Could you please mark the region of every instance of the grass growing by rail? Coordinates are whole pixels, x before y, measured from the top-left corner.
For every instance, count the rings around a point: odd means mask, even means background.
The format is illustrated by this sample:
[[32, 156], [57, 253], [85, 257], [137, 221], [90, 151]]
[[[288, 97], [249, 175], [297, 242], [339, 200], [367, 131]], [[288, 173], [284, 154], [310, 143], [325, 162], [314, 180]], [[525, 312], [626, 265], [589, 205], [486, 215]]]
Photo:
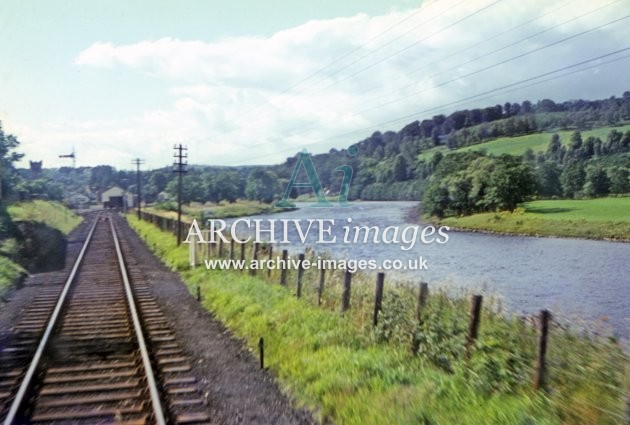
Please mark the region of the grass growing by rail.
[[[1, 298], [12, 285], [25, 275], [26, 271], [22, 267], [5, 257], [0, 254], [0, 296]], [[0, 305], [4, 302], [0, 299]]]
[[533, 235], [573, 237], [600, 239], [630, 240], [630, 197], [609, 197], [604, 198], [581, 200], [545, 200], [523, 203], [522, 207], [513, 212], [483, 213], [460, 217], [451, 217], [441, 220], [442, 224], [461, 229], [479, 230], [506, 233]]
[[57, 202], [38, 200], [32, 201], [20, 202], [8, 205], [8, 213], [13, 221], [34, 221], [43, 223], [48, 226], [56, 229], [67, 235], [72, 230], [82, 221], [81, 217], [75, 214], [61, 204]]
[[[7, 233], [11, 222], [27, 220], [41, 222], [60, 231], [66, 235], [80, 223], [82, 218], [76, 215], [60, 203], [39, 200], [14, 203], [6, 206], [6, 212], [4, 212], [5, 204], [2, 204], [2, 215], [6, 221], [3, 225], [5, 226], [4, 232]], [[27, 273], [21, 266], [10, 260], [15, 254], [18, 248], [19, 242], [8, 233], [7, 238], [0, 241], [0, 297], [3, 297], [7, 290]]]
[[[204, 306], [210, 310], [254, 351], [261, 336], [265, 338], [266, 363], [285, 389], [298, 403], [309, 407], [320, 420], [348, 424], [624, 424], [624, 368], [629, 362], [615, 342], [579, 336], [554, 325], [550, 339], [550, 385], [547, 393], [534, 393], [530, 387], [536, 335], [529, 321], [503, 315], [496, 303], [485, 303], [479, 339], [468, 362], [463, 357], [469, 305], [466, 296], [450, 297], [440, 292], [432, 293], [422, 316], [422, 325], [417, 324], [414, 311], [414, 290], [409, 286], [386, 281], [384, 304], [378, 327], [374, 331], [370, 323], [374, 278], [357, 273], [353, 281], [351, 309], [343, 318], [339, 313], [342, 273], [335, 271], [328, 274], [322, 307], [315, 306], [316, 270], [305, 272], [302, 299], [295, 299], [295, 273], [289, 273], [287, 287], [278, 286], [278, 274], [274, 272], [268, 280], [265, 270], [251, 277], [247, 272], [198, 269], [189, 270], [187, 246], [176, 247], [174, 237], [128, 215], [130, 224], [165, 263], [181, 273], [191, 292], [201, 287]], [[412, 332], [420, 341], [420, 352], [415, 356], [410, 349]], [[259, 259], [267, 254], [262, 250]]]

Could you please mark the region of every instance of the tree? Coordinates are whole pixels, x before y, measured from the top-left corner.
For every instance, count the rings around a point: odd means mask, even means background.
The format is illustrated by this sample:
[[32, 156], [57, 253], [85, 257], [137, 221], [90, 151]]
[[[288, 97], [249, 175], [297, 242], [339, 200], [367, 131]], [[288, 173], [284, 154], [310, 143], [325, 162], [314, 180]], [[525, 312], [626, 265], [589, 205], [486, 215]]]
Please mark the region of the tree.
[[622, 194], [630, 192], [630, 173], [627, 168], [617, 167], [608, 170], [608, 175], [611, 183], [610, 188], [610, 193]]
[[508, 155], [503, 155], [498, 158], [498, 163], [495, 168], [490, 177], [490, 185], [487, 196], [489, 206], [493, 204], [499, 209], [513, 211], [522, 202], [526, 200], [535, 193], [536, 185], [536, 181], [530, 165], [519, 162], [518, 158]]
[[573, 198], [580, 193], [584, 184], [585, 177], [584, 166], [580, 163], [571, 163], [564, 166], [564, 168], [560, 176], [560, 180], [563, 194], [564, 197]]
[[402, 155], [398, 155], [395, 159], [393, 169], [393, 177], [394, 181], [402, 181], [407, 180], [407, 166], [408, 168], [407, 162]]
[[450, 201], [448, 189], [436, 182], [433, 182], [425, 191], [422, 199], [421, 208], [424, 213], [440, 218], [444, 217]]
[[583, 193], [587, 196], [591, 197], [606, 196], [610, 191], [611, 182], [603, 168], [598, 166], [595, 166], [587, 168]]
[[115, 181], [115, 172], [114, 168], [108, 165], [100, 165], [92, 168], [91, 171], [89, 185], [94, 188], [98, 190], [104, 190], [114, 185]]
[[243, 193], [241, 177], [237, 171], [231, 170], [227, 171], [223, 171], [217, 175], [214, 181], [215, 198], [219, 200], [226, 200], [231, 203], [235, 202]]
[[559, 135], [556, 133], [554, 133], [549, 144], [547, 148], [546, 155], [548, 159], [558, 162], [561, 160], [562, 146]]
[[571, 150], [575, 151], [581, 148], [582, 144], [582, 139], [581, 134], [579, 131], [575, 131], [571, 136], [570, 141], [570, 146]]
[[[182, 180], [182, 203], [199, 202], [205, 202], [205, 190], [201, 179], [197, 175], [191, 174], [186, 174]], [[173, 179], [166, 185], [165, 191], [169, 194], [171, 198], [175, 199], [177, 198], [178, 184], [178, 179]]]
[[562, 192], [562, 188], [560, 180], [561, 170], [555, 161], [546, 161], [537, 167], [537, 172], [538, 192], [540, 196], [547, 197], [560, 196]]
[[13, 151], [19, 146], [19, 141], [12, 135], [4, 133], [1, 122], [0, 123], [0, 199], [4, 199], [8, 195], [12, 194], [12, 189], [15, 185], [17, 179], [17, 175], [15, 171], [14, 163], [20, 160], [24, 155]]
[[271, 203], [278, 192], [278, 178], [276, 174], [270, 171], [258, 169], [251, 172], [248, 177], [246, 183], [245, 194], [248, 199], [266, 203]]

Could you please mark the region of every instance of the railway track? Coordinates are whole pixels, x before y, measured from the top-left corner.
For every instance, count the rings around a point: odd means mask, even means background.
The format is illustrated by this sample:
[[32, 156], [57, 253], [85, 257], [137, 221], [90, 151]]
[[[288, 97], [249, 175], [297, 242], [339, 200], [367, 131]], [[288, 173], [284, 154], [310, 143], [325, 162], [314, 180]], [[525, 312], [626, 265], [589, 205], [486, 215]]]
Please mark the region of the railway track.
[[102, 214], [95, 217], [81, 249], [71, 267], [67, 267], [67, 279], [61, 284], [45, 286], [23, 314], [21, 320], [0, 343], [0, 416], [3, 425], [32, 424], [94, 424], [109, 423], [132, 424], [196, 424], [210, 422], [195, 379], [190, 373], [190, 362], [182, 353], [171, 329], [150, 293], [148, 283], [134, 267], [133, 253], [118, 239], [114, 215]]

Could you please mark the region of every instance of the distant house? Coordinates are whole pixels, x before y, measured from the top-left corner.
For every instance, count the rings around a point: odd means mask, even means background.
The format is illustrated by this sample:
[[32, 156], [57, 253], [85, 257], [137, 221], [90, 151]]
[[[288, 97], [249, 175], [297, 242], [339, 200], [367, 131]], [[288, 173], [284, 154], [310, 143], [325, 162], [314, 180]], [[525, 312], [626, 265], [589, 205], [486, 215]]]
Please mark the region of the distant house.
[[101, 195], [101, 199], [104, 208], [119, 208], [123, 209], [132, 208], [134, 205], [134, 197], [132, 193], [127, 192], [123, 189], [117, 186], [114, 186], [105, 191]]

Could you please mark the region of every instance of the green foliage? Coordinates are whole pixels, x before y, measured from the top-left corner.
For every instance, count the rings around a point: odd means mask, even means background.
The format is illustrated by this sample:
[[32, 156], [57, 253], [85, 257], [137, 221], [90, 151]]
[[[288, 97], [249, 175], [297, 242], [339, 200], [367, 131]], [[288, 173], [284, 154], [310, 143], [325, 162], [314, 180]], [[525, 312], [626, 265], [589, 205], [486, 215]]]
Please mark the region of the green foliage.
[[0, 124], [0, 200], [3, 199], [12, 194], [14, 185], [17, 180], [17, 176], [15, 172], [14, 164], [22, 158], [24, 154], [17, 153], [14, 151], [19, 145], [19, 141], [13, 135], [7, 134], [3, 131], [1, 121]]
[[[535, 330], [527, 320], [506, 316], [498, 305], [485, 299], [479, 338], [468, 361], [463, 358], [468, 307], [467, 295], [451, 296], [433, 290], [422, 313], [422, 324], [416, 325], [413, 309], [415, 296], [413, 286], [386, 282], [380, 325], [374, 330], [370, 322], [371, 312], [372, 280], [359, 273], [354, 276], [350, 311], [340, 317], [338, 301], [343, 273], [328, 271], [322, 308], [315, 307], [316, 270], [305, 271], [302, 299], [294, 297], [295, 273], [289, 273], [289, 287], [280, 287], [275, 271], [269, 282], [261, 272], [256, 277], [236, 271], [206, 270], [203, 266], [189, 271], [187, 246], [176, 247], [174, 237], [128, 215], [129, 222], [162, 259], [174, 269], [180, 270], [191, 293], [200, 288], [205, 306], [254, 351], [260, 336], [265, 338], [266, 363], [284, 387], [297, 402], [310, 408], [321, 422], [360, 424], [430, 423], [435, 424], [586, 424], [599, 423], [622, 424], [625, 407], [623, 381], [628, 360], [615, 342], [584, 337], [554, 325], [550, 345], [549, 391], [544, 394], [531, 392], [530, 384], [536, 341]], [[417, 356], [410, 351], [413, 333], [420, 342]]]
[[499, 210], [514, 210], [520, 202], [524, 201], [536, 191], [536, 182], [531, 165], [522, 162], [520, 158], [507, 155], [503, 155], [499, 157], [486, 157], [483, 153], [465, 152], [447, 155], [438, 165], [425, 191], [421, 205], [422, 210], [426, 214], [441, 217], [452, 215], [466, 215], [475, 212]]
[[256, 169], [249, 174], [246, 184], [245, 193], [248, 199], [266, 203], [271, 203], [276, 195], [280, 190], [278, 183], [278, 178], [275, 173], [262, 169]]
[[0, 255], [0, 306], [3, 302], [3, 296], [9, 288], [26, 275], [26, 271], [22, 267], [15, 263], [11, 261], [6, 257], [4, 255]]
[[60, 203], [40, 200], [20, 202], [9, 205], [8, 212], [11, 217], [12, 221], [36, 221], [58, 230], [67, 235], [82, 221], [81, 217], [73, 213]]
[[524, 203], [522, 207], [511, 213], [481, 213], [463, 217], [450, 217], [440, 220], [442, 224], [450, 226], [454, 228], [471, 229], [517, 234], [558, 236], [600, 239], [611, 239], [630, 240], [630, 197], [609, 197], [605, 198], [582, 200], [543, 200]]

